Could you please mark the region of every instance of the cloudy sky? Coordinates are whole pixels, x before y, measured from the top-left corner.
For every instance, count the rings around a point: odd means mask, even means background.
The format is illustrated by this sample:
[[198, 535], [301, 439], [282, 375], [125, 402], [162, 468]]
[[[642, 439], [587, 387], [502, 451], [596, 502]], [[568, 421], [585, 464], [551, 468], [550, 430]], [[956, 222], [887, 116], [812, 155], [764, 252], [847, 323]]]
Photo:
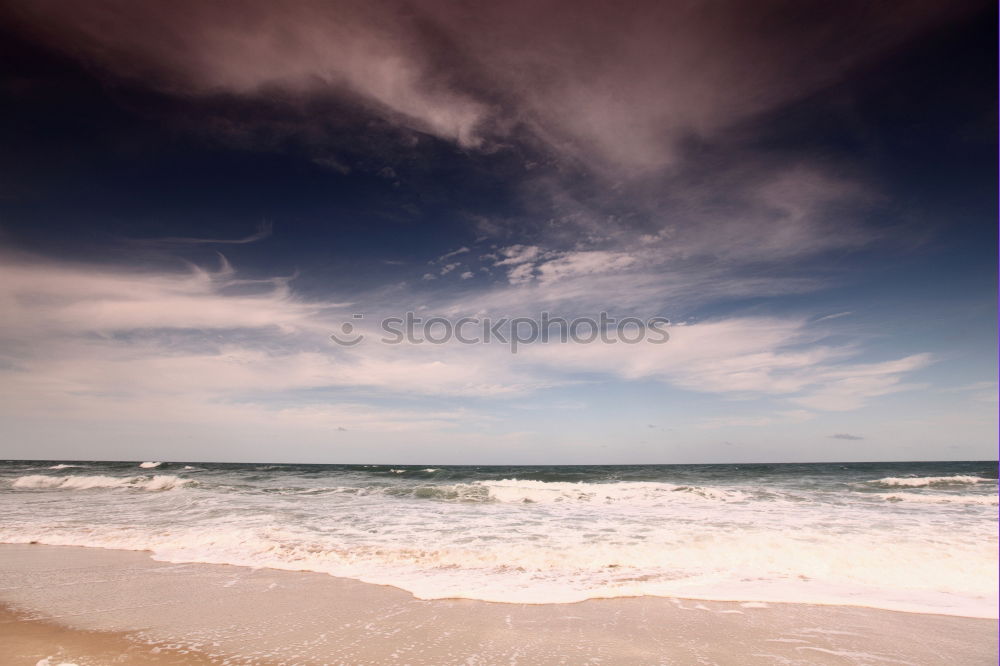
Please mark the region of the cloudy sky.
[[[997, 422], [997, 136], [996, 3], [928, 1], [508, 2], [164, 2], [35, 0], [0, 4], [0, 458], [432, 463], [655, 463], [995, 458]], [[427, 317], [627, 316], [670, 319], [667, 344], [534, 343], [513, 354], [504, 344], [382, 344], [375, 333], [380, 319], [411, 312]], [[367, 338], [350, 348], [330, 341], [346, 321]]]

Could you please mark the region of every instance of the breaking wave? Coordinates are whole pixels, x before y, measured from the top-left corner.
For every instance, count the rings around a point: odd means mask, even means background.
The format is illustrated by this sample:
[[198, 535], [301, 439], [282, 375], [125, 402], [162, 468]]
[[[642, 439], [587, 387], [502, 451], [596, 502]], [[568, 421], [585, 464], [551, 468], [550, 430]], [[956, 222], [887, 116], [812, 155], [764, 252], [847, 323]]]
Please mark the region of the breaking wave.
[[12, 463], [0, 467], [0, 541], [147, 550], [157, 559], [315, 571], [403, 588], [422, 598], [468, 598], [516, 603], [565, 603], [591, 598], [655, 595], [711, 599], [845, 604], [995, 618], [998, 587], [995, 466], [989, 463], [781, 466], [601, 467], [315, 466], [198, 463], [174, 465], [178, 476], [137, 469], [135, 461], [86, 463], [87, 470], [45, 471], [43, 466]]
[[1000, 502], [997, 496], [934, 494], [925, 494], [900, 492], [883, 495], [884, 499], [891, 502], [908, 502], [928, 504], [982, 505], [987, 506], [998, 506]]
[[380, 495], [452, 502], [518, 504], [600, 504], [661, 505], [685, 500], [727, 502], [745, 502], [753, 497], [750, 493], [734, 489], [679, 485], [654, 482], [595, 483], [579, 482], [553, 482], [511, 479], [492, 481], [474, 481], [470, 483], [378, 486], [348, 486], [297, 491], [306, 494], [351, 494], [361, 496]]
[[996, 483], [997, 479], [993, 479], [967, 475], [953, 475], [948, 476], [908, 477], [888, 477], [872, 481], [871, 484], [887, 487], [914, 487], [947, 486], [987, 483]]
[[116, 477], [99, 475], [95, 476], [62, 476], [28, 475], [17, 478], [12, 484], [12, 488], [25, 489], [52, 489], [75, 490], [104, 489], [125, 488], [149, 491], [158, 491], [169, 490], [189, 484], [190, 480], [171, 475]]
[[629, 503], [652, 504], [675, 501], [681, 498], [694, 498], [719, 501], [745, 501], [748, 497], [747, 493], [733, 489], [700, 487], [651, 482], [591, 483], [552, 482], [512, 479], [470, 484], [475, 491], [485, 492], [488, 500], [504, 503], [540, 503], [549, 504], [571, 502], [581, 502], [595, 504]]

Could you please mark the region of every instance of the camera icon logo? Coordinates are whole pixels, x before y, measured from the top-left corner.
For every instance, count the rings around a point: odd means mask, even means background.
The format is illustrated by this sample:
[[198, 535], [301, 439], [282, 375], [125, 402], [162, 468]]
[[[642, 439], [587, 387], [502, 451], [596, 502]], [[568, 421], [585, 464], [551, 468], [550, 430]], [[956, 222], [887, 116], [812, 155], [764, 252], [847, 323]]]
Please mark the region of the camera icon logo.
[[[355, 326], [350, 322], [345, 322], [340, 326], [341, 334], [334, 333], [330, 335], [331, 340], [342, 346], [352, 347], [362, 342], [365, 336], [360, 333], [355, 333]], [[364, 314], [353, 314], [352, 318], [358, 320], [363, 319]]]

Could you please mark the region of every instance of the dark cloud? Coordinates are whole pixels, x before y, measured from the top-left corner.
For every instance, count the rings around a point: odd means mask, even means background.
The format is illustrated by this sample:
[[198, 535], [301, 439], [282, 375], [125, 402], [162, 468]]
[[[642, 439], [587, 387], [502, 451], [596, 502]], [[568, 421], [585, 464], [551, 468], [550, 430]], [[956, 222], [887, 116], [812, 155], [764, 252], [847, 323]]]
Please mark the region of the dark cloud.
[[842, 440], [856, 441], [863, 440], [865, 437], [844, 433], [838, 433], [830, 436], [830, 438]]
[[[331, 218], [327, 198], [347, 223], [313, 224], [347, 248], [342, 226], [384, 226], [403, 252], [437, 229], [441, 246], [426, 250], [426, 259], [463, 244], [481, 251], [522, 245], [558, 254], [554, 270], [589, 265], [602, 258], [664, 282], [696, 283], [701, 295], [725, 293], [737, 282], [756, 294], [772, 293], [759, 280], [777, 281], [795, 293], [818, 286], [817, 255], [843, 255], [886, 239], [917, 238], [912, 224], [904, 235], [887, 233], [878, 176], [864, 172], [857, 151], [839, 162], [828, 144], [804, 147], [798, 134], [777, 150], [790, 106], [830, 90], [920, 34], [963, 13], [975, 2], [809, 3], [776, 1], [703, 3], [513, 2], [501, 3], [312, 1], [227, 3], [206, 1], [40, 0], [0, 8], [6, 29], [37, 49], [55, 52], [85, 66], [118, 105], [148, 122], [120, 142], [151, 132], [173, 150], [173, 136], [212, 138], [194, 170], [147, 173], [146, 182], [191, 177], [187, 192], [218, 193], [227, 209], [237, 197], [248, 209], [237, 228], [204, 231], [205, 239], [239, 238], [248, 221], [299, 205], [295, 219]], [[233, 148], [289, 158], [255, 163], [268, 172], [251, 186], [239, 181], [245, 159], [214, 160]], [[142, 235], [186, 241], [203, 236], [201, 230], [158, 229]], [[70, 142], [60, 140], [46, 161], [60, 165]], [[819, 104], [808, 119], [843, 116]], [[354, 196], [364, 216], [340, 208]], [[38, 149], [37, 132], [24, 151], [46, 157]], [[801, 135], [823, 135], [807, 122]], [[155, 203], [142, 192], [137, 209]], [[811, 274], [807, 285], [796, 271], [803, 267]], [[101, 118], [97, 111], [67, 115]], [[276, 222], [286, 230], [291, 214]], [[512, 277], [494, 268], [498, 281]], [[311, 170], [294, 168], [304, 158]], [[105, 216], [132, 221], [134, 215]]]
[[[598, 170], [644, 170], [671, 164], [687, 137], [707, 137], [741, 120], [830, 84], [850, 67], [896, 45], [924, 27], [962, 11], [956, 4], [913, 1], [893, 3], [806, 3], [785, 1], [704, 3], [518, 2], [505, 3], [297, 1], [278, 4], [251, 0], [235, 6], [225, 2], [96, 0], [84, 3], [65, 0], [41, 0], [9, 7], [7, 11], [28, 31], [118, 81], [154, 88], [179, 97], [221, 95], [269, 99], [297, 109], [315, 97], [333, 96], [348, 99], [384, 122], [446, 139], [466, 149], [495, 150], [521, 138], [563, 158], [572, 157]], [[305, 123], [325, 120], [299, 117]]]

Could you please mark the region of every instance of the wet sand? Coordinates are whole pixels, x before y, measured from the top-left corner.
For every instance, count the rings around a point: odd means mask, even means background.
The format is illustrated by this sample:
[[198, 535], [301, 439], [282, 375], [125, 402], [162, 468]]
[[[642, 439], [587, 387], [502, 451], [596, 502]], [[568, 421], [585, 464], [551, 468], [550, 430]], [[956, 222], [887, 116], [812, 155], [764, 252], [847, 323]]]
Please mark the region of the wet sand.
[[0, 545], [0, 662], [5, 664], [68, 663], [80, 664], [470, 664], [996, 664], [998, 621], [837, 606], [719, 602], [643, 597], [554, 605], [499, 604], [467, 600], [419, 601], [403, 590], [318, 574], [218, 565], [161, 563], [140, 552], [34, 545]]
[[185, 650], [172, 650], [164, 646], [155, 646], [134, 640], [127, 634], [123, 633], [76, 630], [55, 622], [26, 619], [26, 615], [15, 613], [8, 608], [0, 606], [0, 656], [3, 664], [29, 664], [33, 666], [40, 662], [46, 666], [59, 666], [63, 664], [75, 664], [82, 666], [92, 664], [140, 664], [144, 665], [177, 664], [207, 665], [217, 662], [204, 655]]

